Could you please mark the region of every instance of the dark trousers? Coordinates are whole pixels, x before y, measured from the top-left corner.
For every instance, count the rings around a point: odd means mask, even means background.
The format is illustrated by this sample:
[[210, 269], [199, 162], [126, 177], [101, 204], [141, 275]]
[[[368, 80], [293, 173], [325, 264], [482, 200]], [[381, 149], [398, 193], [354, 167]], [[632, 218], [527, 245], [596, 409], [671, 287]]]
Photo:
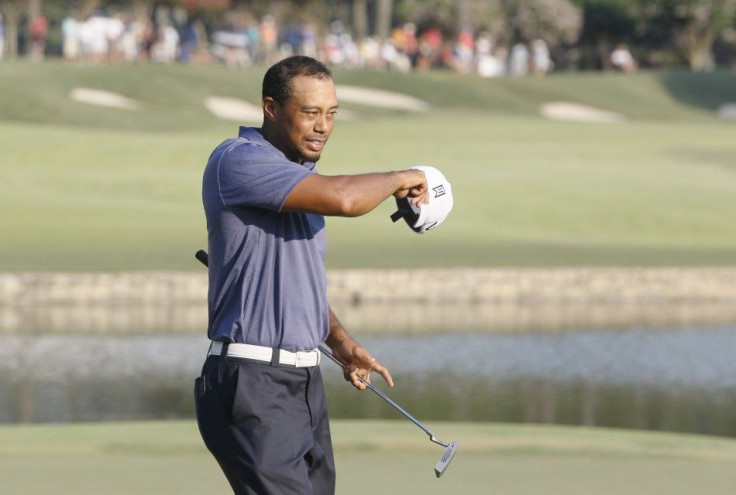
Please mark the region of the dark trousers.
[[195, 403], [198, 425], [205, 444], [220, 465], [236, 495], [330, 495], [335, 493], [335, 470], [322, 377], [318, 366], [309, 368], [280, 367], [233, 358], [210, 357], [205, 361], [201, 377], [195, 381]]

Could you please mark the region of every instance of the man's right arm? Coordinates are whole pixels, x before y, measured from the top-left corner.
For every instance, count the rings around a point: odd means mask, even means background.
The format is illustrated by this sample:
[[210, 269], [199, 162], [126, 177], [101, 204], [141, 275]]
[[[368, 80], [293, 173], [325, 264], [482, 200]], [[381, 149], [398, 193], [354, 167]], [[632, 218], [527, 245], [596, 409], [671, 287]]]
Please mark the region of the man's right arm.
[[354, 175], [329, 176], [317, 174], [313, 174], [300, 181], [286, 198], [281, 210], [288, 211], [300, 211], [332, 216], [359, 216], [369, 212], [389, 197], [394, 196], [398, 198], [409, 197], [411, 202], [416, 205], [428, 202], [427, 182], [424, 174], [421, 170], [409, 169], [403, 171]]

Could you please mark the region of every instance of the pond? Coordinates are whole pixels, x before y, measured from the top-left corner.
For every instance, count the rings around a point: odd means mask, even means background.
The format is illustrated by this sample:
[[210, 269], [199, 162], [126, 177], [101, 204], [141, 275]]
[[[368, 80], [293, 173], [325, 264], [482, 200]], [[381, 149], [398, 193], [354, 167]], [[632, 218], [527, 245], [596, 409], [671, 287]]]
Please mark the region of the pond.
[[[482, 332], [362, 337], [361, 341], [391, 370], [396, 388], [380, 387], [404, 408], [424, 422], [441, 420], [545, 423], [632, 428], [736, 436], [736, 327], [730, 326], [703, 328], [590, 329], [565, 332], [486, 333]], [[59, 422], [180, 418], [193, 418], [191, 390], [207, 349], [205, 336], [186, 334], [120, 336], [0, 334], [0, 423]], [[398, 413], [369, 392], [359, 393], [343, 381], [340, 370], [326, 358], [322, 363], [332, 418], [371, 418], [402, 419]]]

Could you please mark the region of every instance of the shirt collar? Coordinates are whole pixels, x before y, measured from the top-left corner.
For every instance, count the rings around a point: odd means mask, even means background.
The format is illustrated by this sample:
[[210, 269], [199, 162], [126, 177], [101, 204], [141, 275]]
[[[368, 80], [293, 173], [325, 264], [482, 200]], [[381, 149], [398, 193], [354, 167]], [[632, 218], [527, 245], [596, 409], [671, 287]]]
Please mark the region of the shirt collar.
[[[292, 163], [294, 163], [285, 156], [284, 153], [275, 147], [263, 137], [262, 133], [260, 128], [240, 126], [239, 131], [239, 137], [254, 143], [268, 148], [272, 150], [280, 156]], [[296, 164], [303, 166], [309, 170], [313, 170], [316, 166], [316, 162], [306, 161], [302, 164]]]

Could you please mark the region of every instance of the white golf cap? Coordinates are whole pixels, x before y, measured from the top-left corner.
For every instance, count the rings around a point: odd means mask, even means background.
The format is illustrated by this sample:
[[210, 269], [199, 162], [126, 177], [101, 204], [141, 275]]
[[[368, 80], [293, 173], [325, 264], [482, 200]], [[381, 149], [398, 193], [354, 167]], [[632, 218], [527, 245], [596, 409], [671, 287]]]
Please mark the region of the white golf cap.
[[438, 169], [430, 166], [416, 166], [411, 168], [423, 171], [427, 180], [429, 195], [429, 203], [423, 204], [418, 208], [411, 204], [408, 198], [396, 199], [398, 209], [390, 218], [395, 222], [403, 217], [411, 229], [420, 234], [435, 228], [442, 223], [449, 214], [453, 206], [453, 197], [450, 183]]

